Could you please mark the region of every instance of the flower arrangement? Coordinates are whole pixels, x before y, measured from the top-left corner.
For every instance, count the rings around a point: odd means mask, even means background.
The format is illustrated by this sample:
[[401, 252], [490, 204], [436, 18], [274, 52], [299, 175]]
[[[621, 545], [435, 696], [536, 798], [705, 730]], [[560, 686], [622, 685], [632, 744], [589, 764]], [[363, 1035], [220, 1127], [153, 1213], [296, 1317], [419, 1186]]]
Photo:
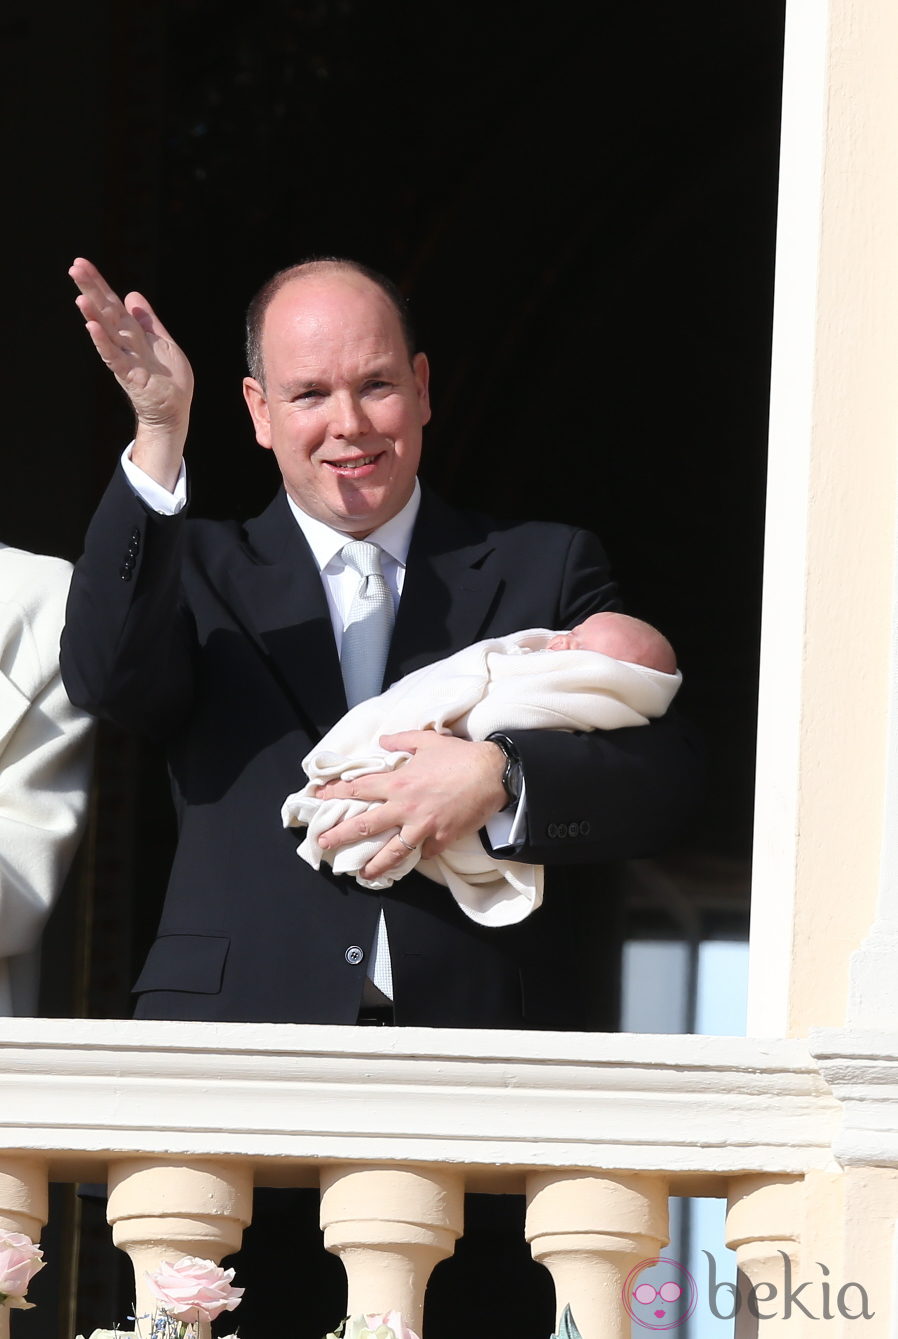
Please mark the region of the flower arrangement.
[[398, 1311], [392, 1310], [381, 1314], [363, 1314], [347, 1317], [342, 1321], [335, 1331], [329, 1332], [323, 1339], [420, 1339], [406, 1324]]
[[[186, 1256], [173, 1263], [165, 1262], [155, 1271], [145, 1275], [151, 1293], [161, 1306], [151, 1314], [130, 1317], [136, 1328], [132, 1331], [113, 1329], [94, 1329], [89, 1339], [143, 1339], [141, 1321], [150, 1322], [145, 1339], [197, 1339], [199, 1321], [213, 1321], [225, 1312], [233, 1312], [240, 1302], [245, 1289], [232, 1287], [234, 1269], [224, 1269], [209, 1260]], [[45, 1264], [41, 1249], [22, 1234], [0, 1230], [0, 1306], [23, 1309], [33, 1308], [25, 1299], [31, 1279]], [[323, 1339], [420, 1339], [397, 1310], [384, 1313], [366, 1313], [346, 1317]], [[558, 1331], [548, 1339], [582, 1339], [569, 1305], [564, 1307]], [[235, 1333], [225, 1339], [239, 1339]]]
[[0, 1231], [0, 1306], [18, 1309], [32, 1309], [34, 1304], [25, 1300], [31, 1279], [45, 1265], [42, 1250], [23, 1234], [7, 1231]]
[[[323, 1339], [418, 1339], [417, 1335], [407, 1326], [399, 1312], [394, 1310], [383, 1314], [362, 1314], [345, 1318], [337, 1328], [325, 1335]], [[549, 1339], [583, 1339], [574, 1321], [570, 1306], [566, 1305], [562, 1314], [558, 1332], [551, 1335]]]
[[[234, 1269], [224, 1269], [209, 1260], [186, 1256], [173, 1263], [165, 1262], [155, 1272], [145, 1274], [151, 1294], [161, 1305], [153, 1314], [133, 1317], [135, 1331], [109, 1330], [94, 1330], [89, 1339], [125, 1339], [128, 1334], [142, 1338], [141, 1321], [150, 1323], [145, 1339], [196, 1339], [198, 1322], [215, 1320], [221, 1313], [233, 1311], [240, 1303], [245, 1289], [232, 1287]], [[237, 1339], [233, 1334], [226, 1339]]]

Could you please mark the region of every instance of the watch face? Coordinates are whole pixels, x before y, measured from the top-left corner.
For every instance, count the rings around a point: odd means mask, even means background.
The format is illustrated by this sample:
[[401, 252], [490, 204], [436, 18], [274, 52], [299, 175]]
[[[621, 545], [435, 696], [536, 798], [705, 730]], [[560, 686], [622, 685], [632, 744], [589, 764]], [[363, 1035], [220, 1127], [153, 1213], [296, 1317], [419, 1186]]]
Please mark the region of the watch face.
[[508, 797], [507, 808], [514, 804], [519, 800], [522, 787], [522, 766], [515, 747], [511, 740], [500, 734], [494, 734], [488, 737], [490, 741], [496, 744], [503, 751], [506, 760], [502, 778], [502, 783]]
[[522, 778], [522, 768], [520, 762], [516, 761], [510, 761], [507, 771], [507, 778], [506, 785], [515, 800], [520, 798]]
[[516, 803], [520, 799], [522, 774], [521, 763], [508, 757], [503, 775], [503, 785], [508, 796], [508, 807]]

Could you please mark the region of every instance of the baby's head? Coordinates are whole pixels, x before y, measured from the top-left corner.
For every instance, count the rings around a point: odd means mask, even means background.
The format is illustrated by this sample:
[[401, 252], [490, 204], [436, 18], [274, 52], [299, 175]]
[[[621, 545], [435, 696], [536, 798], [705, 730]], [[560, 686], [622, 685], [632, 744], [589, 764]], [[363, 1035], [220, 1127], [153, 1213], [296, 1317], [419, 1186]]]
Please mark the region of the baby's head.
[[558, 634], [547, 645], [548, 650], [588, 650], [602, 653], [613, 658], [671, 674], [676, 672], [676, 657], [672, 647], [665, 637], [647, 622], [620, 613], [604, 612], [589, 617], [569, 632]]

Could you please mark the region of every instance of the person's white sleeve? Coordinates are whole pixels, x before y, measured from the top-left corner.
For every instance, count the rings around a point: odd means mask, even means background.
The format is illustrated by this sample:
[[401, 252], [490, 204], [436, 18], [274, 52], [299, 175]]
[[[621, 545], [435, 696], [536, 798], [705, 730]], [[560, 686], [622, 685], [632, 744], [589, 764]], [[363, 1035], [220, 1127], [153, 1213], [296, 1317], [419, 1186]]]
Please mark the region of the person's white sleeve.
[[183, 459], [174, 489], [171, 493], [134, 464], [131, 459], [132, 441], [126, 448], [121, 457], [121, 464], [130, 487], [146, 505], [159, 514], [174, 515], [181, 511], [187, 501], [186, 467]]
[[489, 818], [484, 826], [493, 852], [497, 854], [524, 841], [526, 834], [526, 783], [524, 782], [519, 800], [514, 812], [503, 810]]
[[57, 670], [29, 703], [10, 679], [0, 675], [2, 706], [18, 718], [0, 757], [0, 958], [25, 953], [33, 947], [66, 874], [85, 819], [89, 787], [91, 718], [70, 704]]
[[61, 681], [58, 665], [58, 646], [68, 582], [68, 569], [59, 560], [22, 555], [1, 547], [4, 577], [11, 583], [22, 571], [21, 590], [0, 594], [0, 1013], [9, 1012], [7, 967], [11, 958], [32, 951], [67, 872], [86, 818], [90, 779], [92, 718], [71, 705]]

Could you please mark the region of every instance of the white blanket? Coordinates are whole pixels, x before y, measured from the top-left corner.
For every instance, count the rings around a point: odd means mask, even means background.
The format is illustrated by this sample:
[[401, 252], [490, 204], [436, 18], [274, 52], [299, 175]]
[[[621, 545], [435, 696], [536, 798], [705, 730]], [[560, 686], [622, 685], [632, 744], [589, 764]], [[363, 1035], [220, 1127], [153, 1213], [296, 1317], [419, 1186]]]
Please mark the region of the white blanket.
[[346, 713], [302, 761], [308, 784], [285, 800], [281, 810], [284, 826], [308, 826], [297, 853], [317, 870], [323, 858], [338, 872], [352, 874], [363, 888], [384, 889], [417, 866], [421, 873], [448, 888], [463, 911], [473, 920], [492, 927], [520, 922], [542, 903], [543, 867], [490, 857], [475, 832], [428, 860], [415, 850], [387, 876], [368, 882], [358, 872], [399, 829], [323, 852], [317, 839], [337, 823], [366, 811], [378, 803], [347, 799], [319, 799], [316, 792], [326, 782], [401, 767], [412, 755], [381, 749], [379, 737], [404, 731], [428, 729], [480, 741], [494, 731], [543, 728], [578, 731], [640, 725], [665, 713], [682, 680], [679, 672], [670, 675], [588, 651], [543, 649], [556, 632], [533, 628], [525, 632], [480, 642], [404, 677], [379, 696], [363, 701]]

